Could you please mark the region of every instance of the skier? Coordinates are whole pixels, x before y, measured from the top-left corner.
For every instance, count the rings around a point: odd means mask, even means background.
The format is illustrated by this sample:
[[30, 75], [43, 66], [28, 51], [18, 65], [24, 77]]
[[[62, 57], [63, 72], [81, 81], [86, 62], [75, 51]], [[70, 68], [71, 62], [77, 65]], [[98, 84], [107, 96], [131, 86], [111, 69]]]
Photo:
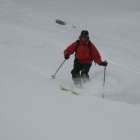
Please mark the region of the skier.
[[64, 57], [66, 60], [69, 59], [70, 55], [73, 55], [71, 54], [75, 53], [75, 58], [73, 68], [71, 72], [73, 81], [74, 81], [74, 84], [81, 84], [81, 80], [85, 81], [85, 82], [89, 80], [89, 74], [88, 74], [91, 67], [93, 61], [99, 65], [101, 66], [105, 66], [105, 68], [108, 64], [107, 61], [102, 61], [101, 56], [95, 45], [90, 41], [89, 36], [89, 32], [86, 30], [82, 30], [78, 40], [74, 42], [70, 45], [64, 50]]

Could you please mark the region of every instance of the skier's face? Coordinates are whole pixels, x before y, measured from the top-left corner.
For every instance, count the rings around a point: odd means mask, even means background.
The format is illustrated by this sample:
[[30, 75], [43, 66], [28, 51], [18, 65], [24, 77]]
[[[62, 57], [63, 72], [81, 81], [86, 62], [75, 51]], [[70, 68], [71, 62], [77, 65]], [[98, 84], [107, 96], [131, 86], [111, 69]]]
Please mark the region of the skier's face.
[[89, 39], [88, 36], [84, 36], [79, 39], [83, 42], [88, 42]]

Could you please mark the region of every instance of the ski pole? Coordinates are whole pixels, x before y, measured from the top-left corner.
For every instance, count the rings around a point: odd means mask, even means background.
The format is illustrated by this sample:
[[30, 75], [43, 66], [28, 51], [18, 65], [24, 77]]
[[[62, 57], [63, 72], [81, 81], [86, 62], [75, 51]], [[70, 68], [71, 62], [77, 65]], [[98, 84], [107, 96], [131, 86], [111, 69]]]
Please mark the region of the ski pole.
[[[105, 85], [106, 76], [105, 78], [106, 74], [105, 76], [106, 72], [105, 74], [106, 71], [106, 66], [104, 67], [104, 71], [103, 84], [103, 88]], [[103, 91], [102, 96], [103, 99], [105, 96]]]
[[103, 88], [105, 86], [106, 76], [106, 65], [104, 68], [104, 73], [103, 84]]
[[60, 69], [64, 64], [66, 60], [65, 58], [59, 66], [55, 73], [52, 75], [52, 77], [54, 80], [56, 75]]

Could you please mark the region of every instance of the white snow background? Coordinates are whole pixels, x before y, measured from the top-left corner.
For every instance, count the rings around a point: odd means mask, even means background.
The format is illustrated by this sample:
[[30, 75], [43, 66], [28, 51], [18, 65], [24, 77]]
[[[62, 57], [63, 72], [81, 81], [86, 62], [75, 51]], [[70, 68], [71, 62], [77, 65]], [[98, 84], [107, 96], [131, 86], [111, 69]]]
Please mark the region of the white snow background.
[[[140, 77], [140, 47], [140, 4], [139, 0], [87, 0], [85, 1], [75, 0], [5, 0], [0, 0], [0, 140], [140, 140], [140, 83], [139, 85]], [[91, 81], [85, 85], [80, 91], [82, 95], [76, 96], [60, 90], [60, 85], [64, 83], [68, 85], [72, 83], [70, 74], [73, 64], [73, 56], [67, 61], [57, 75], [55, 80], [50, 77], [56, 70], [63, 60], [63, 50], [71, 43], [76, 40], [83, 29], [89, 30], [90, 38], [101, 52], [103, 59], [109, 62], [106, 73], [106, 82], [104, 87], [102, 86], [103, 80], [103, 67], [93, 64], [90, 73]], [[55, 23], [55, 19], [61, 19], [68, 23], [64, 26]], [[104, 99], [100, 98], [102, 94], [106, 95]]]

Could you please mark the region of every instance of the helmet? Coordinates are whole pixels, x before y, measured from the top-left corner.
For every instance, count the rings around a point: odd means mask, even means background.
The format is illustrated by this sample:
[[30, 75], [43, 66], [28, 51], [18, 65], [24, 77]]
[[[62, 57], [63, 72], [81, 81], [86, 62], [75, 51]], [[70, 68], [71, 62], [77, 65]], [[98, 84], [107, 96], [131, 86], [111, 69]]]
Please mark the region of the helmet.
[[89, 32], [86, 30], [82, 30], [79, 38], [84, 38], [82, 37], [89, 39]]

